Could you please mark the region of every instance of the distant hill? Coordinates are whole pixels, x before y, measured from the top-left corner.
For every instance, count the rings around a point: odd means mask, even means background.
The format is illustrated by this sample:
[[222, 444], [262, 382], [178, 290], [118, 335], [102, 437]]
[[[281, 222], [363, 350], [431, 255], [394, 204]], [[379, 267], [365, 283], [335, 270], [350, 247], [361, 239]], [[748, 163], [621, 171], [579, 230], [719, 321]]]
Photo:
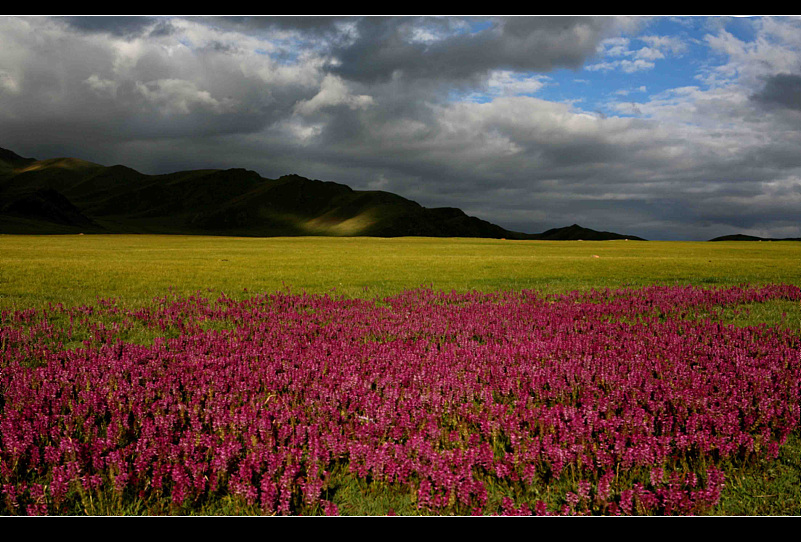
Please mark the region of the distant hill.
[[145, 233], [250, 236], [367, 236], [386, 237], [409, 236], [565, 240], [642, 239], [609, 232], [600, 232], [574, 225], [533, 234], [510, 231], [484, 220], [469, 216], [457, 208], [425, 208], [413, 201], [386, 191], [357, 191], [343, 184], [308, 179], [292, 173], [273, 180], [264, 178], [255, 172], [243, 169], [181, 171], [162, 175], [147, 175], [122, 165], [108, 167], [74, 158], [57, 158], [42, 160], [24, 158], [9, 150], [0, 149], [0, 233]]
[[765, 238], [754, 236], [747, 235], [743, 234], [732, 234], [734, 235], [729, 235], [717, 237], [709, 240], [710, 241], [801, 241], [801, 238]]
[[619, 240], [627, 239], [634, 240], [646, 240], [639, 237], [630, 235], [625, 235], [609, 232], [601, 232], [582, 227], [576, 224], [567, 227], [551, 229], [539, 234], [533, 234], [536, 239], [545, 240]]
[[36, 161], [34, 158], [24, 158], [9, 150], [0, 148], [0, 171], [23, 167], [31, 163]]

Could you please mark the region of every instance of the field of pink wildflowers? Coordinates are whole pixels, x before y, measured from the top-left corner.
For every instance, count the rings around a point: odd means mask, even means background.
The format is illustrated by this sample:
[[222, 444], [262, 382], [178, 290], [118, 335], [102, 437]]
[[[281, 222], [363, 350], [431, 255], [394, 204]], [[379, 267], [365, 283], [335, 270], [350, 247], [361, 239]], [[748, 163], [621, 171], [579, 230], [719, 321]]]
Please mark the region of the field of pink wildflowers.
[[4, 311], [0, 319], [0, 509], [3, 514], [84, 514], [88, 502], [161, 503], [172, 513], [188, 513], [225, 497], [264, 514], [335, 514], [344, 512], [340, 488], [352, 478], [408, 497], [419, 514], [701, 514], [717, 503], [726, 480], [720, 465], [776, 456], [789, 434], [798, 428], [801, 381], [801, 332], [766, 325], [741, 327], [720, 324], [715, 314], [749, 303], [777, 300], [801, 301], [801, 290], [794, 285], [724, 288], [667, 287], [545, 295], [536, 291], [459, 294], [417, 289], [381, 301], [286, 293], [253, 296], [240, 301], [224, 296], [160, 297], [144, 308], [128, 309], [109, 299], [90, 306]]

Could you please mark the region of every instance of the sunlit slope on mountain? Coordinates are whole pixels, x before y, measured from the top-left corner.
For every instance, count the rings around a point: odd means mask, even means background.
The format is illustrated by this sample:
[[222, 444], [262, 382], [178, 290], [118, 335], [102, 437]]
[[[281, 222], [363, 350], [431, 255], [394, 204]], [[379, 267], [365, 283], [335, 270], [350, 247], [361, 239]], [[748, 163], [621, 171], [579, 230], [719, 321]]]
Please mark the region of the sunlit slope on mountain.
[[151, 233], [250, 236], [378, 236], [474, 237], [518, 239], [640, 239], [636, 237], [591, 230], [575, 225], [538, 234], [527, 234], [511, 231], [451, 207], [427, 208], [396, 194], [382, 191], [359, 191], [342, 184], [309, 179], [293, 174], [274, 179], [263, 178], [256, 172], [238, 168], [223, 170], [212, 169], [184, 171], [160, 175], [147, 175], [122, 165], [108, 167], [74, 158], [58, 158], [43, 160], [25, 158], [0, 148], [0, 233]]

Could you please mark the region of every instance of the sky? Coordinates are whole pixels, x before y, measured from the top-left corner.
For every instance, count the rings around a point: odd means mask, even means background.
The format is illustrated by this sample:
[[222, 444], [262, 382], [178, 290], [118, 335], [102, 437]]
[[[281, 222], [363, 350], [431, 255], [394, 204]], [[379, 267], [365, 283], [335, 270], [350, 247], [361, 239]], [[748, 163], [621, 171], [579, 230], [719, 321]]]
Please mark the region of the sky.
[[149, 175], [187, 169], [243, 167], [272, 179], [289, 173], [346, 184], [355, 189], [390, 191], [429, 207], [451, 206], [514, 231], [534, 233], [571, 224], [658, 240], [704, 240], [734, 232], [769, 237], [801, 237], [801, 17], [551, 17], [348, 17], [0, 17], [0, 22], [0, 147], [37, 159], [71, 156], [107, 165], [124, 164]]

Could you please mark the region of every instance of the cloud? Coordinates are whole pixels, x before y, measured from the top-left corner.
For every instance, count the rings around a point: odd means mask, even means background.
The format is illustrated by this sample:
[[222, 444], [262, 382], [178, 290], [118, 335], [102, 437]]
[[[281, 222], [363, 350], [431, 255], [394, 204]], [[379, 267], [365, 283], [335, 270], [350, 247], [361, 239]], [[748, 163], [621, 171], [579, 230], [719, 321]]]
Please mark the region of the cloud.
[[447, 81], [470, 80], [494, 70], [512, 70], [546, 72], [560, 67], [577, 68], [595, 53], [599, 41], [617, 30], [618, 20], [613, 18], [550, 17], [518, 17], [491, 19], [488, 25], [471, 32], [469, 21], [449, 18], [369, 18], [360, 19], [355, 26], [355, 40], [335, 47], [332, 52], [342, 63], [330, 70], [347, 79], [363, 82], [375, 82], [386, 81], [394, 77]]
[[112, 142], [146, 138], [216, 135], [251, 132], [262, 129], [290, 114], [296, 101], [313, 98], [325, 77], [319, 57], [312, 53], [296, 63], [282, 63], [263, 53], [281, 48], [271, 36], [251, 37], [216, 30], [190, 20], [170, 20], [171, 34], [153, 33], [165, 21], [140, 17], [128, 23], [115, 20], [80, 22], [63, 18], [0, 18], [0, 65], [7, 76], [0, 78], [0, 106], [15, 113], [4, 125], [5, 133], [14, 133], [21, 144], [38, 139], [41, 132], [48, 131], [67, 141], [74, 132], [76, 141], [88, 138]]
[[[654, 72], [678, 55], [689, 54], [689, 39], [653, 34], [646, 19], [549, 17], [477, 18], [448, 17], [92, 18], [0, 17], [0, 145], [27, 156], [76, 156], [105, 164], [124, 163], [151, 174], [198, 167], [246, 167], [272, 178], [291, 172], [361, 188], [390, 190], [429, 206], [457, 206], [509, 228], [531, 232], [572, 223], [653, 238], [708, 238], [744, 229], [799, 235], [797, 213], [801, 182], [801, 39], [796, 19], [758, 19], [742, 22], [753, 29], [753, 40], [728, 31], [722, 19], [693, 45], [712, 54], [698, 63], [698, 80], [659, 92], [619, 74]], [[574, 80], [596, 81], [620, 76], [628, 102], [613, 104], [601, 114], [584, 110], [579, 100], [552, 101], [545, 97]], [[558, 78], [560, 68], [577, 70], [574, 77]]]
[[644, 84], [636, 88], [620, 89], [614, 92], [614, 94], [622, 96], [626, 96], [632, 93], [642, 93], [647, 92], [647, 88]]
[[362, 109], [370, 106], [373, 102], [373, 98], [368, 95], [353, 95], [350, 91], [345, 83], [338, 77], [331, 75], [326, 75], [323, 79], [318, 93], [308, 100], [299, 101], [294, 107], [294, 111], [299, 114], [305, 116], [309, 116], [329, 107], [343, 105], [353, 109]]
[[801, 74], [780, 73], [765, 78], [765, 83], [763, 88], [752, 95], [752, 99], [768, 107], [779, 107], [788, 109], [801, 111]]
[[58, 19], [77, 32], [93, 34], [107, 34], [123, 38], [140, 37], [144, 34], [161, 35], [172, 32], [168, 19], [153, 17], [123, 16], [69, 16]]
[[638, 40], [648, 44], [649, 48], [659, 52], [661, 58], [670, 55], [681, 55], [688, 52], [689, 46], [687, 41], [675, 36], [643, 35], [637, 38]]
[[609, 62], [603, 62], [590, 65], [586, 67], [587, 70], [592, 71], [609, 71], [619, 69], [626, 73], [633, 73], [639, 71], [650, 70], [655, 67], [655, 63], [642, 59], [630, 60], [625, 59]]
[[[585, 67], [590, 71], [609, 71], [620, 70], [626, 73], [632, 73], [655, 69], [655, 61], [664, 59], [670, 56], [683, 55], [688, 49], [688, 44], [674, 36], [642, 35], [635, 39], [618, 36], [602, 40], [597, 47], [598, 56], [615, 60], [598, 61]], [[643, 42], [648, 45], [637, 48], [632, 47], [635, 42]]]
[[194, 111], [204, 109], [216, 113], [221, 113], [232, 110], [236, 107], [236, 102], [230, 98], [219, 100], [213, 97], [208, 91], [199, 89], [194, 82], [178, 79], [167, 79], [150, 81], [146, 83], [136, 81], [134, 89], [148, 104], [153, 106], [161, 113], [169, 116], [174, 115], [188, 115]]
[[20, 85], [16, 78], [9, 72], [5, 70], [0, 69], [0, 92], [4, 92], [8, 94], [19, 94], [20, 90]]

